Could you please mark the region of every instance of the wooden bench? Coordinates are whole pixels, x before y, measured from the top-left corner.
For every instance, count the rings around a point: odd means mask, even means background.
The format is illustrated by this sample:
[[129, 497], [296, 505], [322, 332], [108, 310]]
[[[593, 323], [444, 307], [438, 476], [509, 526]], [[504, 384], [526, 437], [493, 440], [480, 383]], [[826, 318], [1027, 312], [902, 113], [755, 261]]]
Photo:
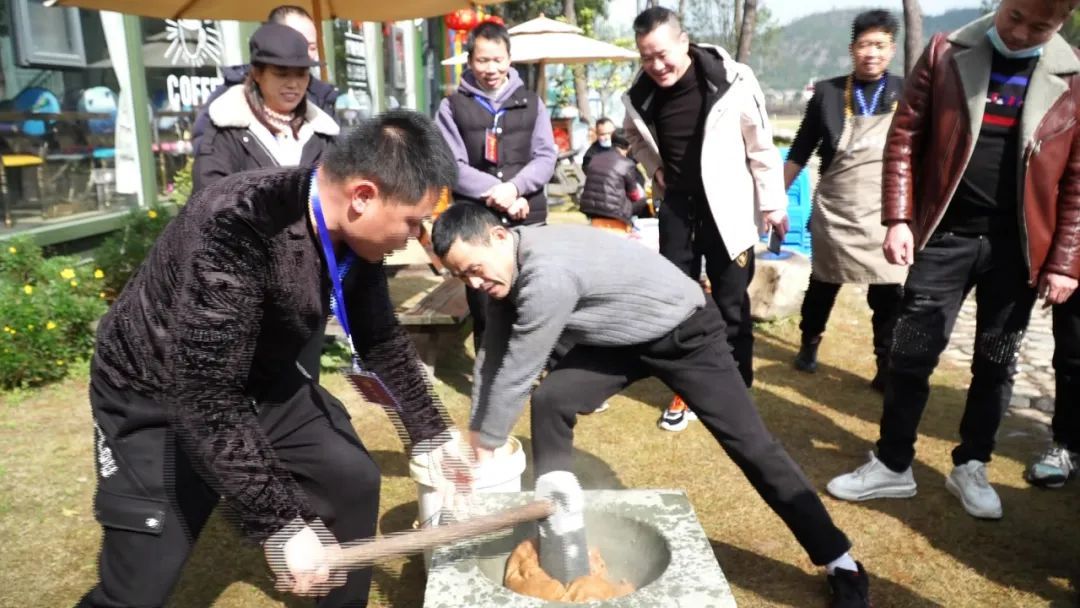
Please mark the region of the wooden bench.
[[463, 282], [457, 279], [448, 277], [413, 305], [398, 314], [399, 321], [407, 330], [412, 338], [419, 355], [429, 374], [433, 379], [439, 352], [444, 349], [452, 348], [462, 326], [469, 316], [469, 311]]

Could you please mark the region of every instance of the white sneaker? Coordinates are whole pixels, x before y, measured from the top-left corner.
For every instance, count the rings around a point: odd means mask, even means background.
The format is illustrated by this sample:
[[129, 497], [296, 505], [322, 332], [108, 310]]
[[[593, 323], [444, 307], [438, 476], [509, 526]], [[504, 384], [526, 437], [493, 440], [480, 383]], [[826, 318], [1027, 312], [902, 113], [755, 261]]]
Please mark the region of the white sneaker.
[[697, 420], [697, 416], [678, 395], [675, 395], [670, 404], [665, 410], [658, 421], [658, 427], [664, 430], [675, 432], [683, 431], [688, 426], [689, 422]]
[[827, 490], [834, 497], [850, 501], [861, 501], [882, 498], [908, 498], [916, 495], [917, 487], [910, 467], [901, 473], [894, 472], [878, 459], [872, 450], [869, 454], [870, 460], [853, 472], [836, 477], [828, 483]]
[[977, 518], [990, 519], [1001, 519], [1003, 515], [1002, 506], [999, 496], [988, 482], [985, 463], [976, 460], [972, 460], [964, 464], [954, 467], [946, 481], [946, 488], [955, 496], [960, 499], [966, 511], [971, 515]]
[[1071, 478], [1075, 476], [1080, 465], [1080, 453], [1072, 452], [1062, 445], [1054, 444], [1041, 454], [1026, 470], [1024, 476], [1027, 481], [1035, 486], [1049, 488], [1060, 488]]

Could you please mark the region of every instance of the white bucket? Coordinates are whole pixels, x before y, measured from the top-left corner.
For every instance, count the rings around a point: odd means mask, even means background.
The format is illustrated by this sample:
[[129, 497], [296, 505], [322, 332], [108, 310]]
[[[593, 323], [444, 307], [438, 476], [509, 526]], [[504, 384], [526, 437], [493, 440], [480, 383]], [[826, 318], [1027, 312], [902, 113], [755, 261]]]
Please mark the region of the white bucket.
[[[520, 442], [516, 437], [510, 437], [506, 445], [495, 452], [495, 457], [489, 460], [475, 470], [472, 491], [478, 493], [521, 492], [521, 478], [526, 466], [526, 458]], [[417, 484], [419, 508], [418, 521], [420, 527], [425, 527], [438, 525], [440, 511], [443, 504], [443, 494], [433, 485], [425, 457], [419, 456], [410, 460], [410, 476]]]
[[[471, 488], [473, 492], [482, 493], [520, 492], [522, 475], [526, 467], [526, 458], [520, 442], [516, 437], [510, 437], [506, 445], [495, 451], [495, 456], [474, 471], [474, 480]], [[416, 456], [410, 460], [410, 476], [417, 484], [419, 511], [417, 521], [413, 527], [427, 527], [439, 525], [440, 513], [444, 502], [442, 492], [434, 486], [429, 471], [427, 459], [422, 456]], [[430, 569], [432, 551], [424, 551], [424, 564], [426, 569]], [[460, 441], [456, 433], [451, 441]]]

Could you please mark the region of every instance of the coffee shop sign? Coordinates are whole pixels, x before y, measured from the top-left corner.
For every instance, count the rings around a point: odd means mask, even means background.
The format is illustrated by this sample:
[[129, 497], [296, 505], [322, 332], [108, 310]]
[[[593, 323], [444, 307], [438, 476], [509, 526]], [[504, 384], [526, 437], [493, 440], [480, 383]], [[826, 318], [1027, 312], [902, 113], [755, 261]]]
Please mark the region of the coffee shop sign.
[[[222, 38], [213, 21], [193, 19], [166, 20], [166, 38], [170, 42], [164, 56], [173, 65], [181, 63], [193, 68], [220, 65], [222, 56]], [[224, 82], [223, 78], [216, 76], [200, 76], [185, 74], [169, 74], [166, 78], [167, 92], [170, 106], [175, 109], [196, 107], [204, 104], [214, 90]]]

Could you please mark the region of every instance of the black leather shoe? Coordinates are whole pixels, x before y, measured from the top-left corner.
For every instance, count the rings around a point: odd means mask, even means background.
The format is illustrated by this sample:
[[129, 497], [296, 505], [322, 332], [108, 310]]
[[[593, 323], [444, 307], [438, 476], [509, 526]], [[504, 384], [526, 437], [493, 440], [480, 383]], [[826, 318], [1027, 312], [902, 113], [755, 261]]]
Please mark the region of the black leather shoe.
[[818, 367], [817, 355], [821, 340], [821, 335], [808, 340], [804, 338], [800, 349], [794, 361], [794, 367], [798, 370], [809, 373], [815, 373]]
[[871, 608], [869, 596], [869, 583], [867, 574], [861, 563], [857, 562], [858, 572], [854, 572], [838, 568], [834, 570], [834, 574], [828, 576], [832, 597], [830, 604], [831, 608]]

